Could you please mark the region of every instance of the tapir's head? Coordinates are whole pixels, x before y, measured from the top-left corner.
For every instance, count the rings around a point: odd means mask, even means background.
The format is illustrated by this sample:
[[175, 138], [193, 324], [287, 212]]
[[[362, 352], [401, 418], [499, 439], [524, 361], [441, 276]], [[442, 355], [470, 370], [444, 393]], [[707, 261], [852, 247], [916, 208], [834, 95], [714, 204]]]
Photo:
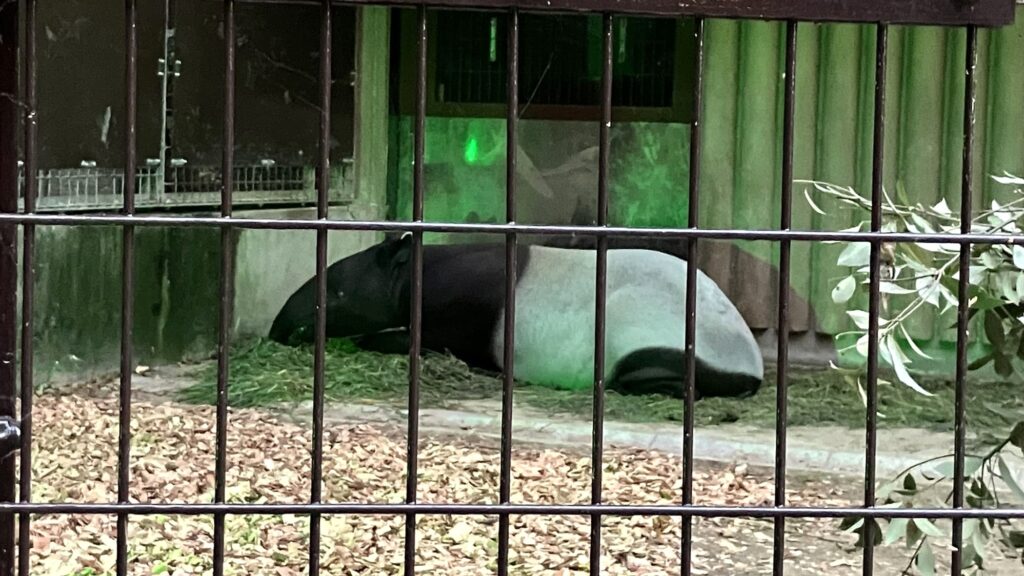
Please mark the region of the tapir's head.
[[[409, 263], [411, 252], [411, 236], [407, 234], [400, 238], [386, 241], [336, 262], [327, 269], [327, 337], [340, 338], [369, 334], [405, 325], [408, 307]], [[316, 276], [310, 279], [290, 297], [275, 319], [270, 332], [270, 338], [281, 343], [289, 343], [294, 339], [307, 342], [314, 340], [316, 301]]]

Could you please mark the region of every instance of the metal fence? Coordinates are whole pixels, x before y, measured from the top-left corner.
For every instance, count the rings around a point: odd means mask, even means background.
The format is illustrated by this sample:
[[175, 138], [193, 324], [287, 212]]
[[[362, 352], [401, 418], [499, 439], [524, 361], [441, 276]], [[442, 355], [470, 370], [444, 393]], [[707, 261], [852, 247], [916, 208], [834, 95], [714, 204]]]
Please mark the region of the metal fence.
[[[881, 187], [887, 32], [892, 23], [966, 26], [968, 35], [962, 66], [966, 77], [961, 214], [968, 215], [971, 205], [977, 26], [1000, 26], [1012, 21], [1014, 0], [856, 0], [845, 2], [766, 0], [761, 2], [656, 0], [624, 2], [617, 0], [390, 0], [389, 4], [414, 6], [418, 12], [413, 218], [411, 222], [351, 221], [328, 220], [332, 27], [332, 0], [277, 0], [283, 3], [319, 4], [322, 16], [319, 91], [320, 120], [317, 219], [302, 221], [233, 217], [235, 105], [235, 10], [239, 0], [224, 0], [225, 121], [220, 218], [136, 216], [136, 179], [125, 180], [121, 215], [49, 215], [37, 213], [38, 183], [28, 180], [22, 212], [18, 211], [16, 127], [24, 119], [25, 171], [36, 172], [36, 0], [22, 0], [27, 34], [18, 47], [19, 2], [0, 3], [0, 122], [0, 404], [0, 416], [14, 415], [17, 372], [17, 229], [24, 230], [21, 361], [21, 476], [15, 481], [13, 458], [0, 463], [0, 574], [13, 574], [17, 557], [19, 574], [29, 574], [29, 514], [108, 514], [117, 516], [117, 574], [128, 573], [128, 515], [174, 514], [215, 516], [213, 573], [223, 574], [226, 514], [298, 514], [310, 516], [309, 573], [319, 573], [320, 517], [324, 514], [405, 514], [405, 575], [415, 574], [416, 520], [419, 515], [495, 515], [499, 517], [498, 574], [509, 573], [509, 515], [580, 515], [591, 517], [590, 573], [601, 573], [601, 525], [603, 516], [654, 515], [682, 517], [681, 573], [691, 574], [691, 526], [693, 517], [754, 517], [775, 519], [774, 574], [783, 573], [786, 518], [947, 518], [953, 521], [953, 543], [959, 543], [965, 518], [1024, 518], [1024, 509], [977, 510], [964, 508], [966, 351], [968, 311], [968, 259], [971, 244], [1013, 244], [1014, 236], [971, 233], [968, 219], [963, 217], [960, 234], [881, 233]], [[697, 506], [692, 503], [694, 365], [696, 267], [688, 266], [685, 333], [688, 370], [685, 405], [682, 491], [677, 506], [607, 505], [602, 503], [604, 306], [608, 238], [630, 236], [686, 238], [692, 262], [700, 239], [760, 240], [780, 243], [777, 427], [774, 507]], [[464, 224], [424, 221], [424, 143], [427, 73], [427, 4], [461, 8], [495, 8], [507, 10], [509, 55], [507, 63], [508, 151], [517, 150], [519, 11], [599, 11], [603, 13], [603, 51], [597, 227], [516, 225], [516, 156], [507, 155], [507, 222], [503, 224]], [[34, 230], [36, 226], [120, 226], [124, 233], [119, 457], [117, 503], [32, 503], [32, 362], [32, 302]], [[215, 497], [212, 503], [145, 504], [129, 503], [129, 427], [132, 403], [132, 348], [135, 227], [144, 226], [207, 226], [222, 231]], [[316, 230], [317, 305], [314, 372], [312, 487], [308, 504], [229, 504], [225, 502], [226, 438], [229, 328], [232, 322], [231, 228]], [[409, 363], [408, 473], [404, 504], [324, 503], [322, 497], [327, 237], [328, 230], [410, 231], [414, 238]], [[427, 232], [497, 233], [506, 236], [506, 311], [499, 504], [417, 504], [417, 484], [423, 273], [423, 234]], [[510, 504], [513, 339], [517, 237], [523, 234], [596, 236], [597, 240], [595, 359], [591, 504], [580, 505]], [[786, 480], [788, 311], [787, 306], [791, 243], [824, 241], [870, 242], [870, 341], [867, 366], [866, 459], [863, 506], [842, 508], [788, 506], [785, 497]], [[882, 242], [955, 243], [961, 245], [956, 380], [954, 493], [951, 508], [897, 509], [875, 507], [875, 477], [880, 255]], [[688, 229], [635, 229], [608, 226], [609, 137], [612, 117], [613, 13], [697, 17], [697, 77], [692, 130]], [[748, 18], [787, 20], [782, 182], [782, 217], [776, 230], [698, 230], [703, 33], [705, 17]], [[790, 228], [797, 21], [851, 21], [877, 24], [871, 228], [868, 232], [797, 231]], [[136, 0], [126, 0], [125, 77], [125, 173], [135, 173], [137, 166], [135, 140], [137, 85]], [[872, 523], [865, 524], [863, 573], [873, 573]], [[18, 94], [19, 55], [23, 56], [23, 106], [9, 95]], [[961, 573], [961, 552], [953, 547], [952, 573]], [[20, 530], [20, 546], [15, 555], [15, 530]], [[349, 0], [349, 4], [368, 5], [371, 1]]]
[[[124, 205], [125, 171], [119, 168], [80, 167], [38, 170], [36, 174], [34, 210], [42, 212], [118, 209]], [[135, 204], [138, 209], [177, 207], [216, 207], [220, 202], [223, 179], [220, 167], [174, 166], [162, 171], [158, 166], [136, 167], [135, 186]], [[299, 165], [261, 165], [234, 166], [232, 203], [236, 206], [250, 204], [311, 204], [315, 202], [315, 168]], [[345, 158], [334, 170], [329, 197], [331, 203], [352, 201], [354, 188], [354, 174], [352, 158]], [[19, 161], [19, 210], [25, 210], [28, 191], [24, 163]]]

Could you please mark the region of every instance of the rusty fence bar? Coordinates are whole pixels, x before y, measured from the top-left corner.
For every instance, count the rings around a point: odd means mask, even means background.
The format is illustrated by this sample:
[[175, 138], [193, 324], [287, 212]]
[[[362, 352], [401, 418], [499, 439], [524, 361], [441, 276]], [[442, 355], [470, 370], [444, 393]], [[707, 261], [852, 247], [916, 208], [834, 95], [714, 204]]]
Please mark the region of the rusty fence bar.
[[975, 233], [962, 234], [957, 232], [941, 233], [832, 231], [762, 229], [666, 228], [637, 228], [614, 226], [496, 224], [413, 221], [351, 220], [293, 220], [270, 218], [233, 218], [190, 216], [168, 216], [138, 215], [131, 217], [120, 215], [78, 215], [7, 213], [0, 212], [0, 224], [31, 224], [53, 226], [117, 226], [132, 225], [136, 227], [198, 227], [250, 229], [360, 231], [430, 233], [486, 234], [505, 235], [509, 233], [545, 236], [586, 236], [616, 238], [686, 239], [769, 241], [790, 240], [804, 242], [861, 242], [951, 244], [1013, 245], [1020, 242], [1020, 236], [1011, 234]]
[[[966, 451], [966, 427], [967, 349], [969, 310], [969, 282], [970, 244], [964, 243], [960, 247], [958, 294], [955, 400], [953, 507], [961, 510], [964, 504], [964, 486]], [[975, 115], [976, 77], [978, 52], [976, 27], [970, 26], [966, 30], [965, 81], [963, 123], [963, 133], [960, 229], [961, 233], [969, 232], [971, 228], [970, 212], [973, 198], [973, 164]], [[962, 568], [963, 522], [953, 518], [951, 568], [953, 574], [961, 574]]]
[[[327, 306], [327, 266], [328, 230], [317, 230], [315, 256], [316, 294], [314, 352], [311, 484], [310, 503], [315, 504], [321, 502], [323, 482], [323, 452]], [[329, 215], [328, 203], [330, 176], [330, 125], [332, 84], [332, 8], [329, 0], [322, 0], [320, 7], [320, 20], [319, 105], [320, 116], [318, 146], [319, 157], [317, 176], [317, 220], [326, 221]], [[309, 559], [309, 576], [316, 576], [320, 570], [321, 516], [313, 513], [310, 517]]]
[[947, 508], [924, 507], [919, 508], [759, 506], [680, 505], [558, 504], [507, 504], [415, 503], [323, 503], [316, 504], [180, 503], [39, 503], [0, 502], [0, 513], [15, 513], [28, 512], [40, 515], [66, 514], [83, 515], [109, 515], [123, 512], [133, 515], [182, 515], [187, 516], [220, 514], [241, 515], [309, 515], [313, 513], [345, 515], [385, 515], [408, 514], [466, 516], [512, 514], [516, 515], [615, 516], [634, 516], [750, 518], [887, 518], [960, 519], [982, 518], [1003, 519], [1024, 519], [1024, 507], [993, 509]]
[[[693, 504], [693, 450], [696, 360], [695, 350], [696, 340], [696, 326], [697, 266], [687, 265], [684, 348], [686, 363], [686, 378], [684, 398], [682, 458], [683, 462], [682, 495], [681, 501], [684, 506]], [[693, 105], [690, 138], [690, 168], [688, 184], [688, 227], [695, 230], [699, 225], [699, 207], [702, 116], [704, 77], [704, 40], [705, 22], [703, 18], [696, 20], [695, 39]], [[683, 517], [681, 531], [681, 576], [689, 576], [692, 572], [692, 520]], [[698, 236], [687, 238], [687, 264], [698, 261]]]
[[[21, 403], [20, 420], [22, 439], [19, 468], [19, 502], [31, 502], [32, 470], [32, 409], [34, 396], [33, 351], [33, 326], [35, 275], [35, 226], [26, 224], [23, 228], [22, 253], [22, 288], [20, 392]], [[24, 85], [24, 158], [26, 174], [35, 174], [37, 170], [37, 51], [36, 32], [37, 0], [25, 0]], [[18, 519], [18, 576], [30, 575], [31, 518], [29, 513], [21, 513]], [[35, 212], [38, 182], [34, 177], [25, 180], [25, 188], [23, 209], [27, 213]]]
[[[420, 356], [422, 340], [423, 260], [423, 231], [413, 231], [412, 236], [413, 240], [410, 300], [410, 332], [406, 496], [406, 504], [417, 504], [419, 427], [420, 409]], [[426, 6], [419, 6], [417, 13], [417, 55], [416, 104], [414, 136], [413, 222], [423, 222], [424, 216], [426, 111], [428, 59], [428, 20]], [[404, 576], [415, 576], [416, 526], [416, 512], [406, 513], [405, 528]]]
[[[999, 26], [1013, 23], [1013, 0], [959, 0], [922, 2], [918, 0], [848, 0], [844, 2], [807, 0], [759, 0], [755, 2], [739, 2], [735, 0], [641, 0], [470, 0], [334, 0], [337, 5], [427, 6], [440, 8], [495, 9], [517, 8], [523, 11], [577, 13], [610, 12], [628, 15], [677, 16], [741, 19], [818, 21], [823, 22], [845, 22], [966, 26]], [[241, 0], [247, 3], [265, 4], [317, 5], [319, 0]]]
[[[605, 361], [607, 264], [608, 237], [599, 237], [597, 242], [596, 261], [594, 360], [593, 417], [591, 504], [596, 506], [602, 503], [604, 427]], [[602, 51], [603, 62], [601, 92], [601, 120], [599, 128], [599, 149], [597, 227], [608, 226], [608, 184], [610, 164], [610, 142], [613, 72], [613, 43], [614, 23], [612, 14], [604, 13], [603, 18]], [[601, 515], [595, 512], [591, 517], [589, 571], [591, 575], [601, 574]]]
[[[511, 499], [512, 433], [513, 420], [515, 315], [515, 292], [517, 277], [517, 235], [513, 232], [506, 234], [505, 287], [505, 301], [501, 433], [499, 492], [499, 503], [509, 504]], [[508, 12], [507, 71], [508, 80], [507, 91], [508, 105], [506, 127], [506, 223], [513, 223], [516, 219], [517, 166], [519, 99], [519, 11], [514, 8]], [[510, 517], [503, 513], [499, 518], [498, 552], [497, 567], [499, 576], [507, 576], [509, 569], [509, 545]]]
[[[782, 239], [780, 246], [778, 292], [777, 359], [777, 386], [774, 502], [776, 506], [784, 506], [786, 501], [787, 416], [788, 412], [789, 301], [791, 241]], [[790, 20], [786, 26], [782, 163], [780, 205], [780, 229], [787, 230], [792, 227], [792, 200], [795, 109], [796, 89], [796, 58], [798, 23]], [[773, 557], [773, 575], [780, 576], [784, 573], [785, 556], [785, 518], [776, 518], [774, 526]]]
[[[17, 93], [19, 3], [0, 3], [0, 73], [0, 212], [7, 214], [17, 212], [17, 191], [18, 179], [16, 142], [19, 111], [16, 97]], [[18, 282], [17, 259], [17, 227], [11, 223], [0, 225], [0, 416], [15, 417], [16, 377], [15, 361], [17, 344], [17, 305], [16, 294]], [[14, 513], [5, 511], [0, 514], [0, 573], [4, 576], [14, 573], [14, 560], [16, 533]], [[15, 458], [7, 457], [0, 460], [0, 502], [12, 502], [15, 498]]]
[[[875, 500], [877, 436], [877, 419], [878, 339], [880, 304], [881, 243], [877, 239], [871, 243], [869, 263], [869, 315], [866, 387], [866, 432], [864, 492], [865, 506], [873, 505]], [[873, 146], [870, 232], [878, 233], [881, 229], [882, 221], [881, 215], [883, 178], [886, 62], [887, 58], [887, 28], [884, 24], [877, 27], [873, 128]], [[869, 576], [873, 573], [874, 555], [874, 522], [865, 521], [863, 529], [864, 542], [862, 565], [863, 573]]]
[[[224, 503], [226, 499], [228, 396], [230, 337], [233, 313], [233, 287], [234, 251], [231, 227], [223, 227], [221, 231], [220, 291], [219, 300], [216, 431], [215, 478], [214, 503]], [[236, 39], [235, 0], [224, 0], [224, 56], [225, 64], [224, 93], [224, 106], [225, 110], [222, 159], [221, 217], [230, 218], [232, 214], [232, 194], [234, 183], [235, 97], [236, 61], [235, 45]], [[225, 515], [216, 513], [214, 520], [213, 576], [223, 576], [226, 538]]]
[[[121, 349], [119, 407], [119, 436], [117, 490], [119, 503], [130, 502], [131, 390], [133, 367], [133, 325], [134, 321], [135, 247], [134, 226], [127, 224], [122, 229], [122, 266]], [[134, 174], [136, 169], [137, 93], [138, 89], [137, 74], [138, 61], [137, 50], [137, 11], [136, 0], [125, 0], [125, 143], [125, 174]], [[128, 513], [122, 512], [117, 515], [117, 534], [116, 573], [120, 576], [128, 574]], [[135, 210], [136, 179], [125, 177], [123, 214], [127, 217], [133, 217]]]
[[[310, 517], [309, 574], [320, 573], [321, 515], [404, 514], [404, 574], [415, 575], [417, 517], [421, 515], [498, 515], [497, 573], [509, 574], [511, 515], [572, 515], [590, 518], [589, 573], [601, 574], [602, 518], [610, 516], [668, 516], [682, 519], [681, 573], [692, 574], [693, 518], [698, 517], [773, 519], [773, 575], [785, 573], [786, 518], [864, 518], [863, 574], [874, 574], [873, 532], [875, 519], [922, 518], [953, 520], [951, 573], [961, 574], [963, 520], [974, 518], [1024, 519], [1024, 508], [976, 509], [964, 508], [969, 264], [972, 244], [1015, 244], [1020, 236], [970, 232], [978, 27], [1012, 22], [1013, 0], [923, 3], [907, 0], [824, 3], [770, 0], [752, 5], [725, 0], [702, 2], [597, 0], [584, 6], [577, 0], [344, 0], [223, 0], [224, 79], [223, 172], [220, 214], [214, 217], [136, 215], [136, 179], [126, 178], [120, 215], [65, 215], [36, 213], [37, 182], [27, 178], [23, 213], [17, 213], [17, 123], [23, 122], [25, 168], [29, 175], [37, 172], [36, 0], [0, 2], [0, 38], [16, 40], [0, 42], [0, 95], [18, 94], [18, 7], [25, 7], [22, 99], [0, 99], [0, 416], [14, 415], [17, 333], [17, 226], [24, 228], [20, 390], [23, 442], [16, 500], [14, 458], [0, 460], [0, 576], [15, 572], [15, 516], [18, 515], [18, 574], [30, 574], [30, 514], [108, 514], [117, 516], [116, 572], [129, 573], [127, 524], [130, 515], [213, 515], [213, 573], [224, 574], [226, 515], [291, 514]], [[78, 504], [32, 502], [32, 351], [35, 228], [39, 226], [120, 226], [123, 232], [117, 502]], [[220, 228], [221, 237], [218, 332], [215, 487], [213, 503], [133, 503], [130, 498], [131, 403], [132, 399], [135, 229], [148, 226]], [[316, 296], [310, 498], [306, 504], [226, 503], [229, 361], [234, 305], [234, 231], [240, 229], [315, 230]], [[324, 394], [327, 329], [327, 249], [330, 230], [411, 233], [410, 331], [406, 490], [403, 504], [323, 503]], [[418, 488], [424, 268], [424, 233], [488, 233], [505, 236], [504, 330], [499, 495], [498, 504], [418, 503]], [[774, 501], [772, 506], [703, 506], [693, 503], [693, 443], [696, 388], [697, 256], [701, 239], [779, 241], [777, 374]], [[515, 504], [511, 503], [516, 289], [520, 234], [548, 236], [580, 235], [596, 237], [592, 481], [589, 504]], [[613, 237], [679, 238], [687, 244], [685, 332], [686, 381], [683, 397], [683, 475], [680, 505], [611, 505], [603, 503], [606, 302], [609, 239]], [[786, 483], [791, 257], [792, 242], [870, 242], [869, 327], [866, 391], [864, 505], [842, 508], [787, 506]], [[951, 243], [960, 246], [957, 334], [954, 483], [952, 508], [875, 508], [881, 250], [885, 242]], [[332, 7], [337, 4], [402, 6], [416, 9], [416, 99], [414, 124], [412, 218], [408, 223], [329, 219], [332, 88]], [[320, 8], [319, 112], [316, 219], [234, 218], [232, 209], [236, 100], [236, 4], [265, 1]], [[520, 10], [591, 12], [602, 15], [602, 62], [596, 226], [517, 224]], [[424, 221], [425, 159], [428, 76], [428, 7], [500, 8], [507, 21], [506, 216], [503, 224], [465, 224]], [[696, 17], [695, 79], [691, 129], [687, 229], [611, 227], [609, 217], [615, 18], [629, 13]], [[708, 229], [699, 227], [701, 151], [705, 73], [705, 16], [785, 20], [785, 62], [779, 228], [767, 230]], [[967, 26], [960, 233], [903, 233], [881, 232], [888, 26], [894, 22]], [[832, 232], [792, 229], [792, 220], [798, 21], [862, 21], [876, 26], [870, 231]], [[126, 173], [135, 173], [138, 87], [137, 0], [125, 0], [124, 144]]]

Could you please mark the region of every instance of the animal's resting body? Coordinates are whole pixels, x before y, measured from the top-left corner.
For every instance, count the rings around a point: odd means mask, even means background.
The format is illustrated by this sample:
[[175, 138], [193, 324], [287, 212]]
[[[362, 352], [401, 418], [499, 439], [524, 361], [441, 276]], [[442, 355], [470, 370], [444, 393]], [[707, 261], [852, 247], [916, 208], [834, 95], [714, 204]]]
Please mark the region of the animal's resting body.
[[[643, 249], [615, 249], [607, 251], [605, 378], [608, 387], [626, 393], [662, 392], [678, 396], [683, 394], [686, 371], [684, 348], [687, 262], [669, 254]], [[563, 388], [581, 388], [594, 383], [596, 252], [523, 244], [518, 247], [515, 315], [514, 374], [518, 380]], [[427, 349], [447, 352], [477, 368], [502, 371], [505, 315], [505, 246], [500, 243], [429, 245], [423, 247], [422, 345]], [[332, 264], [327, 271], [327, 337], [355, 337], [364, 348], [381, 349], [395, 337], [408, 338], [412, 240], [406, 236], [379, 244]], [[762, 356], [753, 335], [734, 305], [711, 279], [698, 270], [695, 381], [697, 396], [745, 396], [756, 392], [763, 378]], [[315, 318], [316, 277], [310, 279], [289, 298], [272, 325], [270, 337], [279, 342], [312, 341]]]

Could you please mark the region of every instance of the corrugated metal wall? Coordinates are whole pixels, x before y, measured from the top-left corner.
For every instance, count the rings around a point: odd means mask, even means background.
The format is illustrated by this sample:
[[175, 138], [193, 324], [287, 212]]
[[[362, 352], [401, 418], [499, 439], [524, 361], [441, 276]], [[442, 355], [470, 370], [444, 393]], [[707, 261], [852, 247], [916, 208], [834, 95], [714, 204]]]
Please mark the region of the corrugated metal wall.
[[[769, 228], [778, 226], [783, 94], [784, 27], [778, 23], [718, 21], [708, 23], [701, 199], [701, 226], [719, 228]], [[958, 205], [962, 134], [964, 35], [963, 30], [895, 27], [890, 30], [888, 79], [885, 184], [892, 191], [900, 181], [913, 201], [933, 203], [945, 197], [953, 207]], [[875, 30], [859, 25], [804, 25], [799, 30], [796, 116], [795, 177], [851, 185], [866, 194], [870, 190]], [[1024, 176], [1024, 16], [1011, 28], [981, 32], [976, 169], [979, 206], [1007, 193], [988, 176], [1006, 171]], [[844, 272], [834, 264], [843, 246], [796, 243], [793, 247], [793, 285], [813, 306], [822, 331], [833, 334], [848, 327], [843, 308], [832, 304], [829, 291]], [[829, 215], [819, 216], [805, 203], [801, 186], [795, 189], [793, 226], [801, 229], [834, 230], [848, 227], [864, 216], [822, 200], [817, 203]], [[723, 273], [729, 277], [729, 292], [741, 300], [748, 294], [763, 301], [764, 319], [754, 319], [754, 324], [774, 325], [775, 302], [770, 290], [748, 288], [769, 282], [767, 278], [752, 278], [748, 271], [733, 267]], [[923, 318], [913, 326], [914, 337], [948, 339], [953, 317], [946, 319]], [[777, 247], [766, 243], [747, 243], [743, 248], [777, 262]]]

